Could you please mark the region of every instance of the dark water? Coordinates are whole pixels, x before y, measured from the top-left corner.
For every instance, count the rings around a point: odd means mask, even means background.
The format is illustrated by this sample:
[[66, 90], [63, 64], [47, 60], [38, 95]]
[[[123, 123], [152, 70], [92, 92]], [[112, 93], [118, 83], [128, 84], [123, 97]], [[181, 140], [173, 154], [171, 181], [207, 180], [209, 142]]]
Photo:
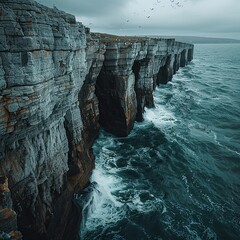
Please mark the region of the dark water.
[[85, 207], [81, 233], [82, 239], [112, 239], [116, 240], [125, 239], [153, 239], [164, 240], [187, 239], [220, 240], [240, 239], [240, 45], [195, 45], [194, 61], [176, 74], [171, 82], [156, 89], [154, 95], [156, 108], [146, 110], [144, 122], [136, 124], [130, 135], [126, 138], [117, 138], [102, 131], [94, 146], [94, 150], [96, 157], [96, 166], [91, 181], [96, 183], [91, 197]]

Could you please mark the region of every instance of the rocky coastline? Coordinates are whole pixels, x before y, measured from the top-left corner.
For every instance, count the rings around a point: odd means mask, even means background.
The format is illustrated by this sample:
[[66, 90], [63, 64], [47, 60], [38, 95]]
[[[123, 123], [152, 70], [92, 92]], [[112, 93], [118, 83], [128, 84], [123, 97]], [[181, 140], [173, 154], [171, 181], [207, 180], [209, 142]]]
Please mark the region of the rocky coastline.
[[[93, 33], [81, 23], [76, 22], [75, 17], [55, 8], [51, 9], [31, 0], [0, 0], [0, 174], [3, 186], [8, 181], [8, 187], [1, 187], [5, 191], [0, 195], [9, 197], [9, 204], [1, 197], [1, 212], [6, 208], [17, 214], [18, 224], [14, 223], [10, 229], [1, 227], [1, 231], [8, 233], [20, 230], [25, 239], [74, 239], [76, 233], [73, 226], [81, 220], [76, 214], [76, 205], [73, 200], [74, 193], [81, 191], [87, 184], [94, 166], [94, 158], [91, 147], [98, 134], [100, 127], [117, 136], [127, 136], [131, 130], [135, 121], [143, 121], [144, 107], [155, 107], [152, 94], [157, 85], [171, 81], [172, 77], [180, 67], [184, 67], [193, 57], [193, 45], [177, 42], [173, 39], [164, 39], [141, 37], [123, 37], [97, 33]], [[0, 221], [5, 222], [4, 214], [0, 214]], [[21, 239], [21, 234], [16, 232], [17, 239]], [[17, 216], [12, 214], [15, 222]]]

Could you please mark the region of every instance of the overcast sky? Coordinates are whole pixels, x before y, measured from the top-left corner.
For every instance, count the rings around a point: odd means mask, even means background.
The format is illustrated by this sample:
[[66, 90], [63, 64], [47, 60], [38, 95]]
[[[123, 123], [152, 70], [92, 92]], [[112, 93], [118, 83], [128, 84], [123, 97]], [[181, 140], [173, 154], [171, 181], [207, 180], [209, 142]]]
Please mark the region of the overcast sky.
[[92, 32], [102, 32], [123, 35], [142, 35], [151, 34], [165, 36], [183, 35], [192, 36], [220, 37], [240, 39], [240, 0], [38, 0], [38, 2], [51, 7], [55, 6], [60, 9], [75, 15], [78, 21], [82, 22], [86, 26], [90, 27]]

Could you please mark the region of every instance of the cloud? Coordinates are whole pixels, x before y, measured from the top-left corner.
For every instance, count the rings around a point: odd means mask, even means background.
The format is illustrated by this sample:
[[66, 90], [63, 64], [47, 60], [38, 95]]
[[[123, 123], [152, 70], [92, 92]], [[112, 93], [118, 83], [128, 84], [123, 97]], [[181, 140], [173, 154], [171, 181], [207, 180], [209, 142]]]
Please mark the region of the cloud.
[[56, 5], [57, 8], [73, 14], [77, 17], [77, 20], [90, 27], [93, 31], [114, 33], [115, 34], [157, 34], [173, 34], [178, 33], [183, 34], [208, 34], [213, 33], [226, 37], [236, 36], [240, 39], [240, 0], [150, 0], [63, 0], [38, 0], [43, 4], [50, 6]]
[[118, 15], [118, 11], [124, 9], [125, 6], [129, 0], [38, 0], [39, 3], [46, 5], [50, 7], [56, 6], [58, 8], [67, 12], [74, 14], [78, 16], [87, 17], [97, 17], [105, 15], [111, 13], [116, 12]]

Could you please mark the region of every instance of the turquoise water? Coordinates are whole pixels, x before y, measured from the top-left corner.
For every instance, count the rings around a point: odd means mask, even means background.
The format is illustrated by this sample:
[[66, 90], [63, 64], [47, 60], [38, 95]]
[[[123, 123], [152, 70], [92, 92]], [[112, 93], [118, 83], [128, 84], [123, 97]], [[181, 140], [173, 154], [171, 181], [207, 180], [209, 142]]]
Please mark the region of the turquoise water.
[[125, 138], [117, 138], [101, 130], [100, 138], [94, 143], [94, 151], [96, 158], [96, 167], [91, 178], [93, 190], [84, 209], [84, 216], [81, 228], [81, 239], [134, 239], [168, 240], [183, 239], [224, 240], [239, 239], [240, 233], [240, 44], [212, 45], [195, 45], [194, 59], [187, 67], [180, 69], [171, 82], [166, 85], [160, 85], [154, 93], [155, 108], [146, 110], [144, 115], [145, 121], [141, 123], [137, 123], [129, 136]]

